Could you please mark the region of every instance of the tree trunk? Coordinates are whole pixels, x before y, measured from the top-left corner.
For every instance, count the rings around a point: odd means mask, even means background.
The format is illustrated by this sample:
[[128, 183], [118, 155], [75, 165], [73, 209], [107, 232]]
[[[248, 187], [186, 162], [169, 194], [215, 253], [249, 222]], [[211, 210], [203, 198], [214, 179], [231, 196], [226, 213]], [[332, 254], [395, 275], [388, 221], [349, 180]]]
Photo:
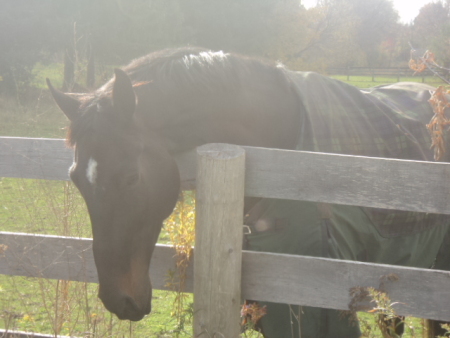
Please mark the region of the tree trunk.
[[70, 45], [65, 49], [64, 58], [64, 80], [62, 88], [62, 90], [66, 92], [70, 92], [72, 89], [74, 85], [75, 81], [75, 69], [76, 65], [75, 61], [76, 59], [75, 50], [74, 46]]
[[88, 58], [87, 68], [86, 81], [86, 85], [88, 89], [93, 89], [95, 86], [95, 58], [94, 49], [91, 43], [92, 42], [88, 42], [87, 47], [87, 60]]

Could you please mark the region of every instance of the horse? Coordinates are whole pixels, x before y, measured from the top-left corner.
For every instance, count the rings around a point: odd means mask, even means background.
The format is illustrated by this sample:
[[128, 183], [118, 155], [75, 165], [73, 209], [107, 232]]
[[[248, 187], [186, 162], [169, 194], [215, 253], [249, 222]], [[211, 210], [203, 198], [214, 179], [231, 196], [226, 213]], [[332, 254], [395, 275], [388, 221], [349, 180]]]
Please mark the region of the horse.
[[[114, 77], [94, 92], [76, 96], [56, 90], [47, 78], [47, 84], [55, 101], [70, 121], [67, 143], [74, 148], [74, 162], [69, 171], [71, 178], [86, 202], [93, 231], [93, 251], [99, 279], [99, 297], [107, 309], [121, 319], [138, 321], [151, 312], [152, 287], [149, 275], [150, 260], [164, 220], [172, 213], [180, 192], [180, 174], [174, 157], [204, 144], [215, 142], [260, 147], [307, 150], [356, 155], [425, 160], [433, 160], [431, 141], [425, 126], [434, 114], [427, 101], [433, 88], [423, 84], [402, 83], [363, 90], [312, 72], [295, 72], [271, 61], [218, 51], [190, 47], [158, 51], [137, 59], [122, 69], [115, 69]], [[449, 220], [446, 216], [401, 212], [337, 205], [326, 206], [326, 218], [316, 203], [273, 200], [246, 200], [244, 213], [251, 216], [247, 221], [254, 234], [247, 237], [247, 247], [252, 250], [260, 250], [289, 253], [424, 267], [449, 268], [446, 257], [436, 262], [438, 256], [444, 257], [440, 248], [448, 231]], [[302, 309], [302, 337], [359, 337], [359, 328], [346, 319], [340, 320], [336, 310]], [[290, 320], [289, 307], [277, 304], [268, 304], [268, 314], [259, 322], [265, 337], [286, 337], [291, 335]], [[257, 219], [282, 219], [272, 232], [270, 223], [263, 231], [257, 228]]]

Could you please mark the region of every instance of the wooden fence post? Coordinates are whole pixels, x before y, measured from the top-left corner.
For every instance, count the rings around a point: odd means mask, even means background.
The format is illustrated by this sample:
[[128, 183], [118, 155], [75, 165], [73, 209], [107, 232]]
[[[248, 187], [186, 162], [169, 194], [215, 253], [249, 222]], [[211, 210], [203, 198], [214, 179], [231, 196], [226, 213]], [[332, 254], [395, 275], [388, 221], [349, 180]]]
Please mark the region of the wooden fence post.
[[244, 184], [245, 164], [245, 150], [238, 146], [223, 144], [210, 144], [202, 146], [197, 149], [196, 227], [196, 239], [194, 255], [194, 337], [218, 337], [235, 338], [240, 336], [241, 271], [242, 257]]

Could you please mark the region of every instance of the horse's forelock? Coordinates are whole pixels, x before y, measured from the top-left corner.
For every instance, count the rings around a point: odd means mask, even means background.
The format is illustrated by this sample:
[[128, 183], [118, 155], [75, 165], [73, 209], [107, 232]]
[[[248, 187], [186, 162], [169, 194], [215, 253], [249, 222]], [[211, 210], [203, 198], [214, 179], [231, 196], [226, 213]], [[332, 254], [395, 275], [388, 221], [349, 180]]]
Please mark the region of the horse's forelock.
[[67, 132], [66, 139], [66, 143], [68, 146], [73, 148], [78, 142], [93, 130], [92, 122], [92, 118], [87, 118], [93, 116], [80, 116], [78, 119], [73, 121], [69, 127]]
[[66, 140], [66, 144], [70, 147], [74, 147], [79, 140], [83, 138], [88, 134], [92, 132], [97, 127], [95, 122], [96, 118], [97, 120], [98, 110], [97, 106], [105, 99], [100, 98], [96, 98], [94, 94], [87, 94], [80, 99], [81, 105], [79, 110], [79, 114], [78, 118], [72, 121], [67, 131]]

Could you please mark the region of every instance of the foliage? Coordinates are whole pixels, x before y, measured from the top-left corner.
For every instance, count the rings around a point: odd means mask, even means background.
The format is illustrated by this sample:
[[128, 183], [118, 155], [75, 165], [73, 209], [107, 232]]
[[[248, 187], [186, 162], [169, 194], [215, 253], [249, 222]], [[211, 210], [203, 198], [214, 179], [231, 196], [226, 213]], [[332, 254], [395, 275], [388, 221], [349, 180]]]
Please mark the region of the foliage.
[[257, 302], [253, 302], [249, 301], [250, 302], [246, 302], [242, 305], [241, 312], [241, 319], [242, 317], [241, 327], [244, 332], [248, 330], [257, 330], [256, 326], [258, 322], [261, 318], [267, 314], [266, 306], [260, 306]]
[[442, 158], [446, 151], [445, 146], [444, 135], [448, 125], [450, 125], [450, 120], [446, 117], [445, 112], [446, 108], [450, 108], [450, 104], [447, 99], [446, 95], [450, 92], [446, 90], [442, 85], [434, 92], [429, 101], [432, 107], [435, 114], [427, 126], [427, 128], [429, 131], [432, 139], [432, 143], [431, 147], [434, 148], [434, 157], [437, 162]]
[[356, 43], [366, 57], [368, 66], [375, 66], [380, 64], [381, 51], [380, 48], [383, 43], [388, 44], [393, 42], [392, 40], [396, 38], [398, 27], [398, 15], [392, 6], [392, 2], [385, 0], [364, 0], [366, 1], [352, 0], [352, 7], [354, 14], [358, 21], [358, 27], [356, 33]]
[[[364, 304], [369, 299], [368, 313], [359, 313], [358, 316], [362, 333], [361, 337], [370, 338], [376, 338], [381, 337], [385, 338], [416, 337], [423, 337], [424, 325], [423, 320], [402, 317], [397, 315], [394, 306], [398, 303], [392, 302], [387, 292], [383, 291], [383, 284], [389, 281], [394, 282], [399, 278], [395, 275], [388, 275], [380, 277], [380, 284], [379, 288], [367, 287], [354, 287], [350, 292], [352, 300], [349, 305], [351, 309], [357, 303]], [[404, 329], [400, 330], [402, 324]], [[404, 331], [403, 336], [400, 332]]]
[[188, 40], [191, 43], [214, 49], [222, 49], [246, 54], [257, 55], [262, 55], [267, 47], [267, 37], [270, 30], [270, 19], [274, 9], [279, 1], [273, 0], [250, 0], [244, 1], [236, 0], [222, 1], [216, 0], [212, 1], [208, 0], [192, 0], [188, 2], [186, 1], [180, 1], [181, 8], [185, 18], [185, 26], [191, 34]]
[[177, 271], [169, 271], [169, 279], [166, 285], [169, 289], [175, 291], [175, 297], [173, 305], [173, 310], [171, 314], [176, 320], [178, 324], [178, 329], [175, 333], [177, 338], [184, 329], [186, 321], [192, 319], [193, 310], [192, 305], [186, 306], [186, 302], [189, 298], [185, 291], [185, 282], [187, 278], [187, 269], [189, 265], [195, 240], [195, 195], [191, 192], [183, 192], [173, 212], [165, 222], [164, 231], [168, 233], [171, 242], [175, 250], [176, 263]]
[[[447, 96], [450, 92], [444, 86], [440, 86], [432, 93], [431, 97], [428, 101], [433, 109], [434, 115], [431, 120], [426, 126], [431, 136], [432, 143], [430, 147], [434, 149], [434, 158], [437, 162], [442, 159], [446, 151], [445, 144], [446, 133], [450, 124], [450, 121], [446, 115], [446, 111], [450, 106]], [[414, 57], [415, 50], [411, 50], [411, 58], [409, 62], [409, 67], [417, 73], [422, 72], [427, 69], [431, 70], [435, 75], [439, 77], [447, 83], [450, 82], [438, 73], [439, 70], [443, 70], [448, 71], [448, 69], [443, 68], [436, 62], [434, 52], [426, 51], [423, 57], [419, 57], [416, 61]]]
[[[195, 45], [270, 58], [284, 62], [291, 68], [302, 70], [312, 69], [322, 71], [329, 67], [366, 65], [377, 66], [399, 59], [411, 32], [408, 28], [397, 23], [398, 16], [389, 0], [321, 0], [317, 7], [306, 9], [294, 0], [235, 0], [225, 1], [190, 0], [136, 0], [132, 1], [118, 0], [69, 0], [65, 1], [47, 0], [32, 2], [25, 0], [1, 0], [2, 8], [0, 15], [0, 90], [14, 92], [17, 88], [30, 83], [33, 67], [38, 62], [44, 63], [65, 57], [67, 62], [74, 62], [78, 68], [75, 72], [85, 68], [89, 56], [94, 55], [97, 63], [119, 65], [127, 62], [131, 59], [159, 49], [184, 45]], [[437, 8], [444, 5], [439, 3], [424, 8], [414, 24], [415, 36], [418, 47], [438, 40], [438, 37], [447, 37], [450, 32], [448, 16], [448, 5], [438, 14]], [[441, 42], [439, 48], [432, 47], [440, 57], [449, 49], [448, 42]], [[430, 22], [435, 24], [436, 29], [429, 28]], [[430, 33], [437, 38], [430, 40]]]
[[34, 64], [45, 57], [43, 46], [48, 38], [52, 33], [50, 18], [53, 18], [49, 9], [51, 0], [35, 1], [32, 2], [23, 0], [9, 1], [4, 0], [0, 2], [2, 10], [0, 12], [0, 93], [17, 94], [19, 88], [30, 83], [32, 76], [32, 71]]
[[418, 15], [415, 19], [412, 29], [412, 44], [415, 48], [425, 50], [423, 49], [433, 50], [437, 59], [439, 59], [443, 66], [450, 67], [450, 2], [445, 3], [439, 0], [438, 2], [431, 2], [422, 7]]
[[443, 329], [447, 331], [447, 333], [445, 333], [442, 337], [441, 335], [436, 338], [446, 338], [450, 337], [450, 324], [443, 324], [441, 325]]
[[342, 66], [354, 65], [363, 62], [370, 66], [379, 64], [380, 45], [388, 39], [392, 39], [395, 35], [397, 28], [396, 22], [398, 17], [390, 2], [386, 0], [371, 0], [362, 2], [357, 0], [341, 0], [325, 1], [320, 1], [323, 7], [327, 9], [330, 35], [340, 38], [334, 45], [333, 51], [339, 53], [336, 61]]

